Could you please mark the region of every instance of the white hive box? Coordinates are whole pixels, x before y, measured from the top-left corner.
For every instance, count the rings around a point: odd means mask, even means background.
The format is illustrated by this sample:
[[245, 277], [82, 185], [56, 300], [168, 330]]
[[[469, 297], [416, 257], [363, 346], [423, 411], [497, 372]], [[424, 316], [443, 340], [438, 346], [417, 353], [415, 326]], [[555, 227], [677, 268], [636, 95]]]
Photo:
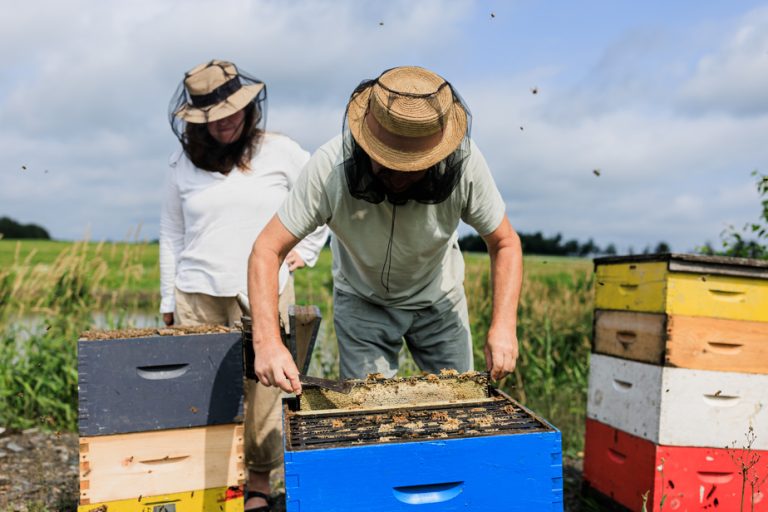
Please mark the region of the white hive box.
[[596, 354], [591, 354], [587, 417], [661, 445], [709, 447], [744, 446], [749, 427], [753, 427], [756, 437], [751, 449], [768, 450], [768, 375], [761, 375], [664, 367]]

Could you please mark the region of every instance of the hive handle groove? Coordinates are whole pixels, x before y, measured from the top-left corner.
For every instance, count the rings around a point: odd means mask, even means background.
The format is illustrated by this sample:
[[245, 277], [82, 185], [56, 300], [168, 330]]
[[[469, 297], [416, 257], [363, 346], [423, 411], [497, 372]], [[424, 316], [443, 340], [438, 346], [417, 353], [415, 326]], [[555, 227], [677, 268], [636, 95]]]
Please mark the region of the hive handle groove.
[[725, 355], [735, 355], [740, 353], [743, 345], [744, 344], [736, 343], [710, 341], [706, 343], [709, 345], [711, 351], [717, 353]]
[[393, 493], [396, 499], [404, 503], [413, 505], [437, 503], [448, 501], [462, 493], [464, 481], [454, 482], [431, 484], [409, 486], [393, 487]]
[[635, 332], [626, 330], [616, 331], [616, 338], [619, 343], [625, 348], [623, 349], [628, 349], [631, 344], [636, 342], [637, 338], [637, 334]]
[[709, 288], [708, 292], [713, 295], [715, 299], [725, 302], [739, 303], [744, 301], [745, 292], [742, 290], [738, 290], [718, 288]]
[[189, 455], [185, 455], [179, 456], [174, 457], [168, 456], [158, 459], [150, 459], [138, 461], [142, 464], [150, 465], [169, 464], [176, 463], [188, 458], [189, 458]]
[[137, 367], [137, 374], [142, 378], [149, 380], [161, 380], [178, 378], [186, 373], [189, 368], [189, 364], [185, 363], [181, 364], [174, 364], [147, 366]]
[[622, 392], [630, 390], [633, 386], [634, 385], [630, 382], [617, 379], [614, 379], [613, 382], [614, 384], [614, 388], [618, 391], [622, 391]]
[[730, 472], [712, 472], [701, 471], [697, 472], [698, 478], [703, 482], [709, 484], [725, 484], [731, 481], [734, 477], [734, 473]]
[[611, 448], [609, 448], [608, 451], [608, 456], [610, 460], [618, 464], [622, 464], [624, 463], [626, 459], [626, 455], [618, 451]]

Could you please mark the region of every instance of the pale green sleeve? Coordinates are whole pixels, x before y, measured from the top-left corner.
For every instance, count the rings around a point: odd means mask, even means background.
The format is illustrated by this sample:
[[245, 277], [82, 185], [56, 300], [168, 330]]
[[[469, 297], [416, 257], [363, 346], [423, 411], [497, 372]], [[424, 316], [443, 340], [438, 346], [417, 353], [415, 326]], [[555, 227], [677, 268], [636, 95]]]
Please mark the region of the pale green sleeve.
[[277, 214], [284, 226], [297, 238], [302, 239], [311, 233], [317, 228], [330, 221], [332, 214], [326, 186], [329, 180], [333, 163], [327, 152], [320, 148], [307, 162], [294, 186]]
[[464, 195], [464, 206], [462, 210], [462, 220], [474, 228], [481, 237], [489, 234], [499, 227], [505, 214], [506, 206], [492, 176], [485, 159], [476, 145], [472, 141], [471, 150], [462, 181], [462, 191]]

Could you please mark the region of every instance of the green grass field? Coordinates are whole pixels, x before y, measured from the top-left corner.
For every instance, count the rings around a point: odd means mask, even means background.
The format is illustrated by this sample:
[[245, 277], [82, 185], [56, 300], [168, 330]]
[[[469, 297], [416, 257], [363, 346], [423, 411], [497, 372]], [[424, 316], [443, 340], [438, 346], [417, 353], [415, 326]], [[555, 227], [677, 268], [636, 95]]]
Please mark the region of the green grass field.
[[[159, 303], [158, 245], [154, 244], [21, 241], [0, 240], [0, 424], [10, 426], [76, 429], [76, 365], [75, 342], [80, 331], [89, 328], [95, 311], [110, 309], [128, 311], [140, 309], [154, 315]], [[588, 259], [532, 256], [525, 258], [525, 275], [518, 317], [520, 352], [517, 372], [495, 384], [562, 429], [565, 453], [575, 454], [582, 449], [593, 302], [592, 261]], [[297, 303], [319, 305], [324, 319], [320, 338], [315, 349], [310, 373], [332, 377], [339, 375], [332, 317], [331, 253], [325, 249], [315, 268], [299, 270], [295, 275]], [[474, 341], [476, 370], [485, 370], [483, 346], [491, 314], [488, 255], [472, 253], [465, 254], [466, 268], [465, 288], [467, 294]], [[15, 321], [20, 313], [46, 318], [46, 331], [27, 333]], [[401, 360], [401, 375], [414, 374], [418, 369], [404, 350]], [[61, 369], [54, 379], [40, 368]], [[116, 315], [114, 327], [128, 327]]]
[[0, 268], [13, 269], [18, 273], [30, 276], [26, 279], [33, 279], [37, 275], [48, 273], [61, 257], [67, 253], [76, 250], [89, 261], [94, 274], [104, 272], [99, 281], [99, 292], [108, 293], [117, 290], [129, 293], [140, 294], [145, 297], [159, 293], [159, 253], [157, 244], [115, 242], [68, 242], [41, 240], [0, 240]]

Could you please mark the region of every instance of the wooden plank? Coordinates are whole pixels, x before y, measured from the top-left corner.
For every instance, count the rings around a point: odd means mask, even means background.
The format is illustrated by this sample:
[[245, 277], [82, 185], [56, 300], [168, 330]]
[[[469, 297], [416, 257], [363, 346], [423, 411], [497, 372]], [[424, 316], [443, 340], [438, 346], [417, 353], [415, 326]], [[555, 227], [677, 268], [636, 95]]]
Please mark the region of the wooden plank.
[[[182, 492], [192, 489], [203, 489], [241, 485], [244, 481], [243, 426], [238, 424], [203, 427], [81, 438], [80, 443], [81, 482], [80, 499], [82, 504], [120, 500]], [[82, 470], [84, 463], [88, 465], [88, 472]]]
[[768, 281], [726, 276], [712, 276], [678, 273], [671, 273], [669, 277], [667, 304], [666, 312], [675, 315], [699, 316], [763, 322], [768, 322]]
[[494, 402], [498, 401], [498, 398], [474, 398], [472, 399], [463, 399], [439, 401], [423, 403], [418, 402], [376, 406], [366, 406], [363, 410], [359, 409], [346, 409], [342, 408], [330, 409], [306, 410], [300, 410], [290, 413], [297, 416], [325, 416], [337, 414], [352, 414], [360, 412], [370, 413], [374, 413], [382, 411], [395, 411], [403, 409], [411, 410], [417, 408], [437, 408], [443, 406], [447, 407], [461, 405], [468, 405], [477, 404], [478, 407]]
[[641, 510], [642, 494], [649, 491], [649, 503], [654, 503], [654, 477], [656, 466], [656, 445], [646, 440], [588, 418], [586, 422], [583, 467], [583, 478], [590, 486], [631, 510]]
[[665, 303], [667, 279], [667, 262], [649, 262], [647, 263], [635, 263], [600, 265], [596, 267], [595, 305], [597, 309], [625, 310], [641, 312], [660, 313], [665, 312]]
[[187, 491], [156, 496], [139, 496], [129, 499], [89, 504], [79, 504], [78, 512], [204, 512], [212, 511], [235, 512], [243, 512], [243, 490], [239, 487], [219, 487], [210, 489]]
[[[644, 494], [648, 494], [646, 509], [650, 512], [665, 510], [682, 511], [707, 510], [738, 511], [742, 502], [742, 480], [735, 457], [743, 456], [740, 449], [734, 450], [706, 447], [675, 447], [658, 445], [588, 418], [586, 424], [583, 476], [588, 485], [632, 510], [641, 510]], [[754, 491], [754, 511], [768, 511], [768, 501], [764, 500], [768, 482], [758, 482], [754, 490], [747, 485], [743, 503], [751, 505]], [[768, 456], [768, 452], [755, 450], [749, 456], [759, 457], [761, 461]]]
[[236, 332], [184, 335], [154, 336], [139, 338], [119, 338], [78, 342], [78, 362], [79, 432], [81, 436], [107, 435], [241, 422], [243, 413], [242, 365], [242, 349], [241, 334]]
[[613, 427], [649, 440], [657, 444], [677, 446], [722, 447], [743, 443], [748, 429], [752, 426], [757, 437], [751, 448], [768, 451], [768, 409], [765, 405], [765, 391], [768, 387], [768, 375], [751, 374], [663, 367], [596, 354], [591, 354], [587, 416]]
[[310, 364], [311, 358], [322, 317], [319, 307], [313, 305], [309, 306], [289, 305], [289, 348], [296, 364], [301, 373], [306, 374]]
[[622, 264], [596, 265], [596, 278], [595, 305], [597, 309], [602, 309], [708, 317], [764, 322], [768, 322], [768, 280], [752, 278], [682, 272], [669, 272], [665, 262], [638, 262]]
[[603, 265], [616, 264], [659, 262], [667, 262], [669, 272], [688, 272], [712, 275], [727, 275], [763, 279], [768, 279], [768, 261], [764, 260], [718, 256], [712, 256], [693, 254], [667, 253], [656, 253], [658, 254], [612, 256], [595, 258], [594, 263], [596, 267]]
[[592, 353], [590, 359], [590, 369], [588, 391], [587, 416], [621, 430], [655, 442], [658, 437], [659, 425], [660, 403], [663, 397], [662, 382], [662, 367]]
[[593, 348], [594, 352], [654, 364], [660, 364], [664, 361], [666, 332], [666, 315], [662, 314], [603, 310], [596, 310], [595, 315], [595, 322]]
[[722, 371], [764, 374], [768, 373], [768, 322], [754, 322], [713, 318], [672, 315], [668, 321], [668, 334], [666, 364], [677, 367]]
[[[728, 262], [719, 263], [703, 263], [694, 261], [672, 260], [668, 263], [670, 272], [683, 272], [707, 275], [718, 275], [749, 278], [752, 279], [768, 279], [768, 262], [761, 262], [764, 266], [739, 266], [726, 263]], [[746, 260], [749, 261], [760, 261], [758, 260]]]

